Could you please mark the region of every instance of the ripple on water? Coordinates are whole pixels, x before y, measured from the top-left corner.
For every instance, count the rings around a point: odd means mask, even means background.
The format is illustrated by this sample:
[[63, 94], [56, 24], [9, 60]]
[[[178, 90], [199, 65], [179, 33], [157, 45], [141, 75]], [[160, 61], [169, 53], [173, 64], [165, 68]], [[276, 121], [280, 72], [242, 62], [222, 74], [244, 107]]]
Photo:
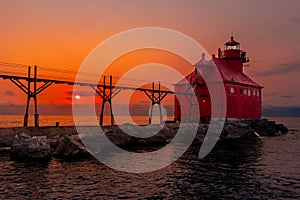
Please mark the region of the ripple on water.
[[89, 160], [73, 162], [65, 162], [55, 159], [47, 163], [25, 163], [10, 161], [9, 156], [0, 155], [0, 199], [19, 199], [76, 198], [113, 199], [117, 197], [121, 199], [154, 198], [180, 199], [187, 198], [208, 199], [206, 198], [222, 199], [299, 199], [299, 177], [300, 173], [299, 152], [299, 137], [288, 136], [250, 140], [231, 140], [220, 143], [207, 157], [201, 160], [197, 158], [199, 147], [191, 147], [186, 154], [173, 164], [161, 170], [144, 174], [131, 174], [116, 171], [107, 167], [95, 160]]

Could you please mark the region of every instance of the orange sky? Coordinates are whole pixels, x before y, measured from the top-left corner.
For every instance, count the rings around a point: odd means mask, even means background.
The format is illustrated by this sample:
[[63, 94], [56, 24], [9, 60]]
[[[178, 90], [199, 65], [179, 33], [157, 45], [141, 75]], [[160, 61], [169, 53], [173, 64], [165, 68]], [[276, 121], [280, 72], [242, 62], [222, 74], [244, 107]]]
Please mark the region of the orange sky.
[[[0, 1], [0, 8], [0, 61], [43, 66], [76, 71], [80, 66], [84, 59], [94, 47], [114, 34], [133, 28], [154, 26], [173, 29], [181, 32], [191, 37], [197, 41], [210, 53], [215, 53], [219, 47], [223, 48], [223, 44], [228, 40], [232, 32], [241, 44], [241, 48], [246, 50], [251, 60], [250, 67], [245, 69], [246, 73], [256, 81], [265, 87], [263, 99], [263, 106], [300, 107], [300, 96], [298, 86], [300, 82], [300, 60], [299, 56], [300, 50], [300, 16], [299, 12], [300, 2], [296, 0], [291, 0], [286, 3], [280, 0], [266, 1], [260, 1], [256, 0], [248, 1], [231, 0], [225, 1], [201, 1], [197, 0], [183, 1], [176, 0], [156, 1], [140, 1], [136, 0], [128, 1], [115, 0], [109, 1], [86, 1], [82, 0], [66, 1], [49, 1], [23, 0], [25, 1]], [[122, 65], [122, 70], [141, 64], [149, 62], [161, 62], [175, 67], [183, 73], [187, 73], [183, 60], [179, 62], [176, 57], [163, 52], [156, 52], [144, 51], [126, 55], [114, 63], [116, 69], [112, 70], [116, 74], [121, 73], [117, 66]], [[40, 104], [62, 104], [70, 102], [68, 93], [73, 87], [58, 85], [53, 85], [38, 97]], [[0, 105], [13, 104], [19, 105], [25, 103], [25, 95], [8, 81], [0, 81]], [[3, 67], [0, 70], [11, 70]], [[84, 92], [89, 88], [83, 88]], [[80, 100], [84, 103], [84, 97]]]

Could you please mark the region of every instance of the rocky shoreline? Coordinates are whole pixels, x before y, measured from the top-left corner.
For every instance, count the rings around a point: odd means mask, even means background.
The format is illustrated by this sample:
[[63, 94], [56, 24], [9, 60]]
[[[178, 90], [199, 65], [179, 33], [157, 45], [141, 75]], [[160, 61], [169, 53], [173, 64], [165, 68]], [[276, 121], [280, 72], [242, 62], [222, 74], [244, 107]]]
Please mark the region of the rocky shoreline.
[[[0, 128], [0, 154], [10, 154], [11, 159], [24, 161], [29, 160], [49, 160], [53, 157], [69, 160], [87, 158], [92, 157], [89, 151], [83, 145], [80, 138], [86, 137], [86, 135], [78, 135], [75, 127], [30, 127], [26, 128], [22, 127], [14, 128]], [[154, 133], [152, 137], [144, 138], [136, 137], [126, 134], [122, 131], [122, 127], [131, 132], [136, 132], [134, 135], [144, 134], [132, 124], [126, 124], [119, 126], [106, 126], [101, 128], [110, 141], [119, 147], [125, 149], [153, 147], [159, 148], [169, 143], [175, 136], [179, 128], [179, 124], [173, 123], [162, 126], [158, 125], [153, 125], [146, 127], [150, 130], [160, 130], [157, 134]], [[288, 128], [282, 124], [278, 124], [265, 118], [260, 120], [226, 121], [219, 140], [259, 137], [264, 136], [279, 136], [289, 132]], [[196, 125], [190, 124], [181, 124], [180, 126], [185, 128], [185, 132], [188, 134], [189, 130], [198, 130], [195, 138], [193, 144], [201, 144], [205, 137], [208, 127], [216, 125], [215, 122], [209, 125], [205, 124]], [[80, 127], [84, 132], [89, 133], [96, 131], [97, 127]]]

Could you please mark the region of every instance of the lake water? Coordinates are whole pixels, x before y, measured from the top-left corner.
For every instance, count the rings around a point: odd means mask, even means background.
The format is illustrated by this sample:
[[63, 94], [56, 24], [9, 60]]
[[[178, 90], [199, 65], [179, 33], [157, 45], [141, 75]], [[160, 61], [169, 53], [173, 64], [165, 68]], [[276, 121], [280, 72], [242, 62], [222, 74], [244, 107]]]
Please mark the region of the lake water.
[[[65, 116], [45, 115], [41, 115], [39, 118], [39, 125], [42, 126], [55, 126], [57, 121], [58, 123], [59, 121], [60, 126], [73, 126], [74, 124], [73, 116]], [[24, 116], [22, 115], [0, 115], [0, 127], [19, 127], [23, 126], [23, 122]], [[94, 126], [98, 125], [99, 117], [99, 115], [95, 120], [95, 116], [78, 116], [78, 125]], [[133, 122], [140, 125], [149, 123], [148, 122], [149, 118], [148, 116], [133, 116], [132, 119]], [[131, 118], [124, 116], [118, 116], [114, 118], [118, 125], [119, 124], [126, 123]], [[28, 121], [28, 126], [34, 126], [34, 120], [33, 115], [30, 115]], [[110, 117], [108, 116], [104, 116], [104, 125], [106, 125], [110, 124]], [[159, 119], [158, 115], [153, 117], [153, 122], [155, 123], [159, 123]], [[167, 119], [167, 120], [171, 120], [172, 118], [170, 115]]]
[[[131, 174], [117, 171], [105, 166], [96, 160], [69, 162], [53, 159], [48, 163], [23, 163], [10, 160], [8, 155], [0, 155], [0, 199], [129, 199], [300, 199], [300, 132], [294, 131], [293, 133], [277, 137], [265, 137], [258, 139], [247, 139], [231, 140], [220, 142], [208, 156], [203, 159], [197, 157], [199, 147], [193, 146], [178, 160], [169, 166], [154, 172], [143, 174]], [[269, 118], [285, 124], [292, 129], [300, 129], [300, 118]], [[60, 121], [62, 125], [72, 125], [68, 118], [61, 117], [58, 119], [54, 117], [50, 125], [55, 124], [56, 119]], [[0, 119], [2, 126], [4, 117]]]

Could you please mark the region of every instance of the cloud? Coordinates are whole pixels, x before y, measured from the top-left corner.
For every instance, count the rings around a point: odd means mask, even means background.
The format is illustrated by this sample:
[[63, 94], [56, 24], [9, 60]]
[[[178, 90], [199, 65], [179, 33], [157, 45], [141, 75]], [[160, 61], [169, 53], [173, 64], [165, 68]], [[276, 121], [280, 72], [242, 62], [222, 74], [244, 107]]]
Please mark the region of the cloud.
[[[147, 103], [142, 102], [144, 103], [140, 103], [132, 104], [130, 106], [130, 112], [132, 115], [139, 116], [147, 116], [149, 114], [149, 110], [151, 106], [151, 102], [150, 105], [148, 101]], [[166, 111], [169, 116], [173, 115], [173, 105], [171, 104], [167, 104], [169, 105], [162, 105]]]
[[300, 22], [300, 18], [293, 18], [292, 21], [293, 22], [298, 24], [299, 26]]
[[7, 96], [15, 96], [14, 92], [11, 90], [7, 90], [6, 93]]
[[254, 77], [270, 76], [284, 74], [295, 72], [300, 72], [300, 61], [296, 61], [298, 62], [288, 63], [282, 63], [274, 66], [270, 69], [258, 72], [253, 74]]
[[[38, 113], [41, 115], [72, 115], [72, 104], [39, 104], [38, 108]], [[5, 104], [0, 104], [0, 115], [24, 115], [25, 105], [19, 104], [7, 103]], [[130, 114], [134, 116], [147, 116], [151, 105], [152, 104], [148, 105], [136, 103], [137, 104], [131, 104], [129, 110], [130, 108]], [[91, 105], [89, 105], [82, 104], [77, 107], [80, 111], [79, 113], [82, 115], [89, 115], [91, 114], [87, 112], [86, 107]], [[167, 105], [163, 105], [167, 112], [170, 117], [173, 113], [173, 105], [169, 104]], [[101, 105], [97, 104], [95, 107], [96, 111], [96, 115], [99, 115], [101, 110]], [[105, 106], [104, 112], [105, 116], [110, 114], [109, 110], [109, 106], [107, 103]], [[113, 104], [113, 106], [117, 106], [114, 108], [120, 109], [124, 109], [124, 104]], [[31, 114], [34, 113], [34, 106], [30, 105], [29, 113]], [[122, 116], [122, 113], [126, 113], [121, 110], [120, 110], [119, 114], [116, 114]]]
[[65, 98], [65, 100], [72, 100], [73, 98], [68, 96], [68, 97]]
[[0, 114], [3, 115], [10, 115], [15, 114], [19, 115], [20, 114], [24, 114], [24, 111], [25, 105], [19, 105], [10, 103], [6, 103], [4, 104], [0, 104]]
[[[273, 106], [264, 106], [262, 112], [263, 112], [263, 116], [268, 117], [300, 117], [300, 107], [294, 106], [287, 107]], [[72, 115], [72, 106], [69, 104], [59, 104], [55, 105], [51, 104], [41, 104], [39, 107], [39, 115]], [[0, 115], [23, 115], [24, 111], [25, 105], [10, 104], [0, 104]], [[137, 116], [141, 116], [148, 115], [148, 108], [143, 107], [137, 104], [133, 105], [134, 110], [130, 114]], [[173, 105], [164, 105], [168, 113], [168, 115], [172, 115], [172, 111]], [[86, 108], [86, 105], [80, 105], [80, 109], [82, 110], [82, 115], [89, 115], [85, 112]], [[109, 115], [107, 106], [105, 109], [105, 115]], [[30, 113], [33, 114], [33, 106], [30, 106]], [[98, 115], [100, 110], [96, 108], [96, 114]], [[144, 110], [142, 111], [138, 109]]]
[[277, 97], [280, 95], [277, 93], [274, 92], [270, 93], [265, 93], [263, 94], [265, 98], [266, 97]]
[[[38, 109], [38, 114], [43, 115], [72, 115], [72, 105], [70, 104], [39, 104]], [[6, 104], [0, 104], [0, 115], [24, 115], [25, 105], [23, 105], [8, 103]], [[82, 110], [82, 115], [87, 115], [86, 108], [87, 105], [82, 104], [84, 105], [79, 105], [79, 109]], [[29, 114], [33, 114], [34, 112], [34, 106], [32, 105], [30, 105], [29, 112]]]
[[285, 98], [295, 98], [297, 96], [291, 95], [283, 95], [280, 97]]
[[270, 93], [263, 93], [263, 104], [262, 102], [263, 107], [279, 107], [283, 108], [290, 107], [299, 107], [300, 105], [298, 100], [296, 99], [300, 98], [296, 95], [298, 94], [284, 93], [280, 93], [272, 92]]
[[70, 96], [75, 95], [79, 95], [83, 97], [84, 96], [95, 96], [95, 92], [94, 91], [90, 91], [82, 90], [75, 91], [69, 90], [71, 91], [66, 91], [65, 93]]

